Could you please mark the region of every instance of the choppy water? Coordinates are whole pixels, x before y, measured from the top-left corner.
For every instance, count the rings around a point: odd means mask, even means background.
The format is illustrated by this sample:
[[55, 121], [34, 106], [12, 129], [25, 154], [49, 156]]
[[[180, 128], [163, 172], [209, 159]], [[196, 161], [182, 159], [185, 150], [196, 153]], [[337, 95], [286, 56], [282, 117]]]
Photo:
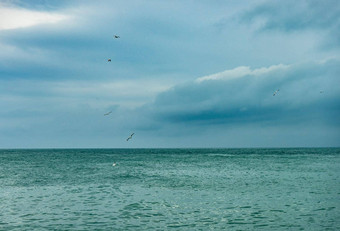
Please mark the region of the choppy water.
[[[331, 149], [125, 149], [51, 150], [0, 150], [0, 230], [177, 230], [340, 230], [340, 149]], [[117, 166], [111, 166], [115, 161]]]

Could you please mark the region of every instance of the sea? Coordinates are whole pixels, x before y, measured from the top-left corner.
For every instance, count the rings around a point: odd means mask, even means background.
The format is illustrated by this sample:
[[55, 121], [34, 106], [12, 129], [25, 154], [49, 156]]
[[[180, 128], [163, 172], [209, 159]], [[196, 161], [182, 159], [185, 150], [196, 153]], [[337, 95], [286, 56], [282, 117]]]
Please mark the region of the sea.
[[255, 149], [246, 149], [36, 149], [0, 150], [0, 230], [340, 230], [340, 148], [291, 148]]

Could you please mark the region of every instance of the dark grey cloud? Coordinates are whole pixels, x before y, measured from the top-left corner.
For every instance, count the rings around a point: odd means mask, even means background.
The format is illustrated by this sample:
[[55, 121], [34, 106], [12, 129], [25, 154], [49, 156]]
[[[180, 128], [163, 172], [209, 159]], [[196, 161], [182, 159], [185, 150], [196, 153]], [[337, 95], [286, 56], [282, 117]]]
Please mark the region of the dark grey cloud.
[[260, 31], [270, 31], [274, 30], [288, 32], [299, 32], [311, 30], [317, 31], [318, 36], [325, 37], [324, 45], [339, 47], [340, 45], [340, 5], [338, 0], [326, 0], [322, 1], [314, 0], [304, 0], [300, 1], [288, 0], [286, 1], [267, 1], [245, 12], [241, 17], [241, 21], [252, 24], [258, 22], [260, 25]]
[[[261, 69], [237, 68], [228, 72], [220, 73], [210, 77], [201, 78], [197, 81], [174, 87], [170, 90], [160, 94], [149, 108], [157, 119], [171, 123], [206, 124], [245, 124], [261, 122], [275, 124], [297, 124], [309, 121], [321, 121], [339, 126], [340, 110], [340, 91], [339, 87], [340, 63], [337, 59], [319, 63], [309, 63], [290, 65], [282, 65]], [[277, 95], [273, 96], [274, 90], [280, 89]]]

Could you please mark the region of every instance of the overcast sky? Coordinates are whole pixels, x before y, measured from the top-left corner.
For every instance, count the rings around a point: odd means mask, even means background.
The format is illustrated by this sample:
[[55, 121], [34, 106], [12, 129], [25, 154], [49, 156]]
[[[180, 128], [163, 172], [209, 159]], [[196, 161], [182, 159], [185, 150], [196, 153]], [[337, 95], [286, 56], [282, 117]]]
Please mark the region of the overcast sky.
[[[251, 1], [225, 0], [173, 0], [169, 1], [143, 0], [116, 1], [112, 0], [62, 0], [58, 1], [38, 0], [0, 0], [0, 148], [87, 148], [224, 147], [299, 147], [340, 146], [340, 4], [338, 0], [287, 0], [283, 1], [267, 0]], [[127, 142], [126, 138], [134, 132], [133, 138]], [[110, 116], [103, 115], [111, 110]], [[115, 40], [114, 35], [121, 36]]]

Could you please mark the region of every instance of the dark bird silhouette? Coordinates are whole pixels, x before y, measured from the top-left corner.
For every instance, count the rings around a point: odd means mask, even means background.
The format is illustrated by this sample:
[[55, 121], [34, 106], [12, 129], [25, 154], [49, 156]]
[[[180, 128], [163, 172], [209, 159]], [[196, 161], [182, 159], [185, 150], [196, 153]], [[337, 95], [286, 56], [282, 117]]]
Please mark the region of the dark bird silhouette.
[[279, 89], [275, 91], [273, 95], [274, 96], [278, 93]]
[[115, 40], [116, 39], [121, 37], [117, 35], [114, 35]]
[[111, 62], [111, 59], [106, 60], [109, 62]]
[[106, 116], [112, 113], [112, 111], [108, 112], [103, 115]]
[[126, 141], [128, 141], [133, 138], [132, 137], [134, 134], [133, 132], [130, 136], [130, 137], [128, 137]]

